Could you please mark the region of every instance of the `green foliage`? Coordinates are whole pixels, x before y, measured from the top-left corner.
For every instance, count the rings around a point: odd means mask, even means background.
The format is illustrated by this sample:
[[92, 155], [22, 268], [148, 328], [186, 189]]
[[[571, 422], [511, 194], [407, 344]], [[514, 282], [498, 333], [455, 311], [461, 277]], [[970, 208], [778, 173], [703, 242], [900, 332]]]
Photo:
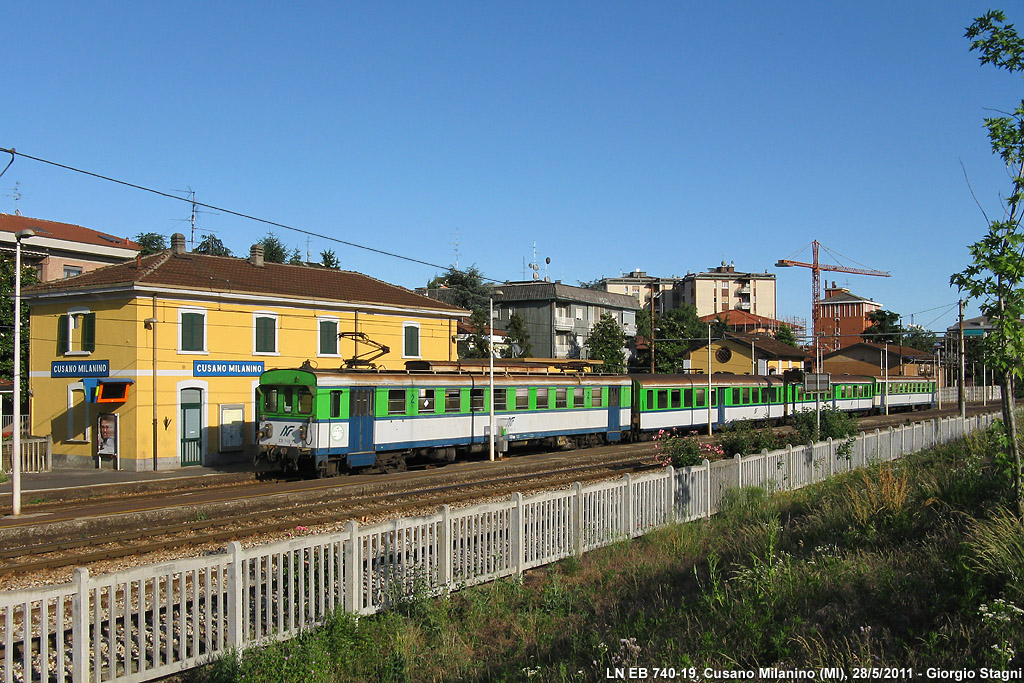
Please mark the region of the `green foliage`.
[[872, 324], [864, 330], [863, 338], [866, 342], [882, 344], [898, 344], [901, 336], [898, 314], [884, 309], [869, 312], [867, 318]]
[[287, 248], [277, 235], [272, 232], [268, 232], [267, 235], [258, 242], [263, 248], [263, 253], [265, 262], [276, 263], [284, 263], [288, 257]]
[[232, 256], [231, 250], [227, 248], [219, 238], [210, 234], [202, 236], [200, 243], [193, 249], [194, 252], [213, 256], [221, 256], [228, 257]]
[[603, 371], [610, 373], [620, 373], [624, 371], [625, 365], [624, 351], [626, 342], [626, 338], [621, 328], [610, 314], [604, 313], [591, 330], [588, 338], [585, 344], [589, 350], [589, 358], [603, 360]]
[[484, 284], [482, 272], [474, 265], [463, 270], [457, 269], [454, 265], [449, 267], [447, 273], [433, 278], [428, 284], [428, 288], [443, 288], [447, 290], [444, 302], [473, 311], [483, 311], [487, 316], [490, 305], [491, 288]]
[[[516, 357], [526, 358], [533, 357], [534, 354], [530, 340], [530, 335], [526, 328], [525, 320], [517, 313], [513, 313], [510, 317], [505, 331], [509, 346], [508, 350], [503, 350], [503, 354], [507, 357], [515, 356]], [[518, 352], [515, 352], [515, 347], [518, 347]]]
[[934, 347], [938, 339], [936, 334], [918, 325], [909, 325], [905, 328], [902, 340], [903, 345], [922, 351], [929, 353], [934, 353]]
[[[691, 305], [683, 305], [669, 310], [662, 316], [655, 316], [656, 335], [655, 340], [655, 371], [661, 373], [672, 373], [681, 371], [691, 349], [707, 339], [707, 324], [700, 320], [695, 307]], [[650, 339], [651, 316], [649, 311], [642, 310], [637, 313], [637, 335]], [[650, 351], [644, 351], [638, 355], [637, 361], [640, 367], [650, 368]]]
[[769, 427], [757, 428], [751, 420], [739, 420], [731, 423], [723, 427], [718, 434], [718, 442], [723, 449], [726, 456], [730, 457], [736, 454], [744, 455], [750, 455], [758, 453], [764, 449], [773, 450], [779, 447], [780, 443], [776, 433]]
[[142, 247], [141, 254], [143, 256], [149, 255], [167, 249], [168, 245], [166, 237], [158, 233], [149, 232], [147, 233], [139, 233], [132, 239]]
[[288, 264], [293, 265], [302, 265], [304, 262], [301, 251], [295, 246], [292, 251], [290, 256], [288, 260]]
[[818, 418], [814, 411], [801, 411], [792, 416], [793, 426], [797, 435], [797, 442], [802, 444], [825, 440], [830, 438], [834, 440], [845, 439], [857, 436], [857, 416], [832, 407], [823, 407], [820, 411], [820, 431], [817, 424]]
[[579, 287], [586, 289], [594, 290], [599, 291], [605, 291], [603, 283], [604, 282], [603, 278], [599, 278], [591, 281], [577, 281]]
[[786, 344], [795, 348], [798, 347], [798, 343], [792, 329], [787, 325], [782, 324], [778, 327], [775, 333], [775, 341]]
[[724, 453], [720, 445], [701, 442], [697, 432], [692, 431], [684, 435], [676, 430], [665, 431], [661, 430], [655, 437], [655, 443], [658, 450], [654, 460], [663, 466], [672, 466], [678, 468], [695, 466], [700, 464], [704, 459], [713, 460], [721, 459]]
[[488, 340], [490, 328], [486, 311], [474, 310], [469, 320], [469, 327], [473, 330], [468, 341], [460, 344], [459, 352], [460, 358], [467, 358], [471, 359], [488, 358], [489, 346]]
[[[12, 378], [14, 366], [14, 324], [15, 320], [13, 303], [15, 286], [15, 258], [11, 256], [0, 256], [0, 295], [8, 304], [0, 308], [0, 377]], [[22, 302], [21, 309], [21, 368], [23, 399], [28, 387], [28, 360], [30, 335], [29, 320], [29, 306]], [[22, 288], [36, 284], [38, 280], [35, 269], [26, 266], [23, 261], [21, 276]]]
[[340, 263], [334, 251], [332, 250], [325, 250], [321, 252], [321, 265], [324, 267], [329, 269], [340, 270]]

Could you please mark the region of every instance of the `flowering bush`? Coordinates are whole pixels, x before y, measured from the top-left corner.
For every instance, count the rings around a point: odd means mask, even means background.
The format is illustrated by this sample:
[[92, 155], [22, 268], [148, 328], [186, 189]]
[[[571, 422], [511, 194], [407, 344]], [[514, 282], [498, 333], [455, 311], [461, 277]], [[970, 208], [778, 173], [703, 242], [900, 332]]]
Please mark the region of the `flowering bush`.
[[713, 444], [701, 443], [695, 430], [686, 435], [680, 435], [676, 430], [666, 431], [661, 429], [654, 438], [657, 448], [656, 461], [663, 466], [686, 467], [697, 465], [704, 459], [719, 459], [724, 453], [722, 448]]

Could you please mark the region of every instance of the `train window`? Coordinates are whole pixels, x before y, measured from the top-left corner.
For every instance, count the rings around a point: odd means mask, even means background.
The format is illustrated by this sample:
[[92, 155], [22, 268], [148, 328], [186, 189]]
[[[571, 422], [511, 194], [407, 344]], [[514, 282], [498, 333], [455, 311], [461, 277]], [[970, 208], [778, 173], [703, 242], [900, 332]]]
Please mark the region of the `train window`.
[[592, 394], [591, 407], [603, 407], [603, 388], [597, 387], [592, 390]]
[[695, 407], [706, 407], [706, 394], [705, 389], [701, 389], [697, 389], [695, 393]]
[[646, 390], [647, 398], [647, 406], [648, 410], [652, 410], [656, 409], [655, 392], [652, 390]]
[[669, 392], [670, 400], [670, 408], [677, 409], [681, 407], [681, 391], [678, 389], [674, 389]]
[[741, 393], [741, 389], [737, 388], [732, 388], [732, 405], [737, 405], [741, 404], [742, 397]]
[[584, 387], [576, 387], [573, 389], [572, 408], [585, 408], [585, 402]]
[[503, 411], [507, 410], [507, 389], [503, 388], [495, 388], [494, 399], [494, 411]]
[[657, 391], [657, 403], [659, 408], [666, 408], [669, 406], [668, 397], [668, 390], [663, 389]]
[[567, 408], [567, 388], [563, 387], [559, 387], [555, 389], [555, 408]]
[[265, 412], [273, 413], [277, 412], [278, 404], [278, 390], [275, 388], [268, 388], [264, 393], [264, 404], [263, 408]]
[[742, 404], [747, 405], [751, 404], [751, 388], [743, 388], [742, 391]]
[[332, 391], [330, 394], [330, 418], [338, 418], [341, 416], [342, 396], [342, 391]]
[[525, 410], [529, 408], [529, 389], [524, 387], [516, 388], [516, 410]]
[[470, 391], [470, 403], [471, 411], [476, 412], [483, 411], [485, 408], [485, 396], [483, 388], [472, 388]]
[[418, 389], [418, 413], [430, 413], [434, 412], [434, 389]]
[[293, 411], [294, 399], [292, 391], [285, 389], [280, 392], [279, 408], [282, 413], [292, 413]]
[[693, 408], [693, 389], [687, 389], [683, 391], [683, 408]]
[[711, 403], [711, 407], [715, 407], [718, 405], [719, 397], [719, 393], [717, 389], [712, 389], [710, 397]]
[[298, 390], [298, 413], [307, 415], [312, 414], [313, 402], [313, 398], [312, 394], [307, 387], [301, 386]]
[[536, 409], [547, 409], [549, 406], [549, 387], [538, 387], [536, 393]]
[[388, 392], [388, 415], [400, 415], [405, 414], [406, 410], [405, 405], [406, 392], [405, 389], [390, 389]]
[[445, 389], [445, 413], [458, 413], [461, 409], [461, 389]]

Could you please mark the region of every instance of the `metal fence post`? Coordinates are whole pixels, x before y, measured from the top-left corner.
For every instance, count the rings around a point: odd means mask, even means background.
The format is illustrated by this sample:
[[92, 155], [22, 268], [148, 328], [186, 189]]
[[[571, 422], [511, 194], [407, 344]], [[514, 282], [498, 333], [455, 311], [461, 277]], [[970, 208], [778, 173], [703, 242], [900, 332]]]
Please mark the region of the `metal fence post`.
[[581, 482], [573, 482], [573, 510], [572, 539], [573, 554], [580, 557], [583, 554], [584, 516], [583, 494]]
[[675, 523], [677, 516], [675, 507], [676, 493], [676, 485], [675, 468], [670, 465], [665, 468], [668, 479], [666, 488], [667, 502], [667, 512], [666, 519], [667, 523]]
[[787, 481], [787, 490], [794, 490], [793, 473], [793, 448], [792, 444], [788, 444], [786, 448]]
[[79, 567], [73, 571], [72, 581], [76, 589], [72, 601], [72, 682], [77, 683], [86, 683], [90, 680], [89, 671], [90, 660], [89, 653], [89, 597], [88, 593], [89, 573], [87, 569]]
[[53, 443], [52, 436], [48, 434], [45, 438], [46, 438], [46, 455], [45, 453], [46, 461], [46, 467], [47, 471], [52, 471], [52, 459]]
[[516, 575], [520, 575], [524, 571], [525, 545], [525, 524], [523, 512], [523, 503], [524, 499], [522, 493], [516, 491], [512, 496], [511, 522], [512, 532], [511, 546], [512, 554], [512, 569]]
[[734, 461], [736, 466], [737, 472], [737, 488], [743, 488], [742, 461], [742, 456], [738, 453], [734, 455]]
[[829, 458], [829, 471], [828, 475], [831, 479], [834, 475], [834, 465], [836, 456], [835, 445], [832, 437], [828, 437], [827, 439]]
[[438, 582], [447, 592], [451, 592], [452, 576], [452, 553], [450, 507], [446, 504], [437, 509], [440, 519], [438, 525]]
[[[362, 578], [360, 574], [361, 560], [361, 546], [358, 542], [358, 522], [351, 520], [346, 523], [345, 531], [348, 536], [347, 545], [347, 551], [344, 557], [345, 587], [344, 596], [344, 608], [346, 612], [357, 614], [361, 607], [359, 600]], [[446, 538], [446, 533], [442, 531], [442, 539]]]
[[633, 495], [632, 478], [628, 473], [623, 476], [624, 495], [623, 497], [624, 513], [623, 517], [624, 527], [624, 531], [627, 538], [632, 538], [635, 527], [633, 504]]
[[233, 541], [228, 544], [227, 549], [230, 559], [227, 590], [228, 594], [227, 599], [228, 606], [227, 619], [227, 646], [241, 650], [243, 643], [243, 609], [245, 600], [243, 594], [243, 570], [242, 547], [238, 541]]
[[710, 519], [711, 515], [711, 464], [708, 459], [704, 459], [703, 461], [705, 476], [705, 486], [706, 490], [705, 505], [705, 517]]

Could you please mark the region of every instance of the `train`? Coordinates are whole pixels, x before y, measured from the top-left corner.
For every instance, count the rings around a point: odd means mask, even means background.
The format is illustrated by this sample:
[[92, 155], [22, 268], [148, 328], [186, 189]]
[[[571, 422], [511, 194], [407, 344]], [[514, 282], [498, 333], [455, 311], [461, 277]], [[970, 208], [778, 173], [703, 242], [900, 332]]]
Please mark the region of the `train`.
[[490, 384], [493, 380], [495, 439], [502, 451], [529, 445], [561, 449], [643, 440], [662, 430], [717, 428], [738, 420], [774, 422], [817, 406], [858, 413], [928, 408], [935, 404], [937, 387], [932, 378], [835, 375], [828, 394], [807, 393], [801, 373], [763, 376], [725, 374], [599, 374], [582, 365], [544, 363], [502, 363], [491, 373], [486, 362], [408, 363], [405, 371], [321, 370], [306, 364], [296, 369], [271, 369], [262, 373], [257, 390], [256, 470], [260, 472], [294, 472], [321, 477], [368, 469], [403, 470], [411, 459], [448, 463], [469, 454], [487, 452], [490, 444]]

